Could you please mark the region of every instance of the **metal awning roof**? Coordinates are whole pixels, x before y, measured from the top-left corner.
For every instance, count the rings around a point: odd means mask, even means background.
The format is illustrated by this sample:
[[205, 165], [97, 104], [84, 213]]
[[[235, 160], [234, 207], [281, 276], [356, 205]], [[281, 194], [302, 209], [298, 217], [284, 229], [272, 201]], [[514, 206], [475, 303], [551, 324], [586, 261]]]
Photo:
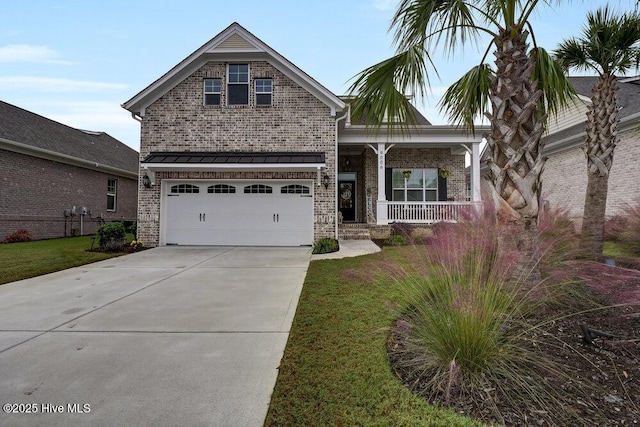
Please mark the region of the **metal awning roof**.
[[314, 171], [325, 166], [325, 154], [320, 152], [152, 152], [141, 161], [143, 168], [155, 171], [219, 170], [227, 170], [240, 171], [244, 170], [261, 171], [281, 170], [286, 171]]

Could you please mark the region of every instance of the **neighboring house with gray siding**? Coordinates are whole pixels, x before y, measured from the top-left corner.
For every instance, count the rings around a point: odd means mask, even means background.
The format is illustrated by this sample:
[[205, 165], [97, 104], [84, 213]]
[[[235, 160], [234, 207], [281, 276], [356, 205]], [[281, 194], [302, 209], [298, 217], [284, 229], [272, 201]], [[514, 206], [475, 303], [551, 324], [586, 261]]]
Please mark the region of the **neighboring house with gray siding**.
[[[480, 201], [479, 158], [480, 131], [477, 137], [468, 136], [450, 126], [434, 126], [418, 113], [418, 123], [409, 135], [370, 132], [350, 114], [349, 99], [337, 96], [240, 25], [235, 22], [122, 105], [141, 122], [141, 151], [138, 216], [138, 236], [149, 246], [174, 244], [195, 245], [310, 245], [319, 238], [344, 236], [348, 228], [359, 227], [368, 235], [368, 228], [398, 222], [429, 223], [453, 218], [467, 205], [464, 171], [465, 155], [469, 154], [472, 165], [472, 202]], [[445, 177], [442, 168], [450, 169], [451, 174]]]
[[74, 234], [93, 234], [100, 223], [118, 220], [135, 221], [137, 201], [138, 153], [134, 150], [103, 132], [91, 132], [72, 128], [5, 102], [0, 101], [0, 209], [0, 242], [7, 235], [21, 228], [27, 229], [35, 240], [67, 236]]
[[[598, 77], [569, 77], [570, 81], [578, 94], [575, 104], [567, 108], [554, 120], [550, 124], [546, 139], [545, 153], [548, 157], [542, 177], [543, 181], [543, 198], [549, 208], [564, 208], [580, 227], [583, 214], [587, 182], [587, 162], [583, 150], [586, 133], [586, 113], [590, 100], [591, 89]], [[606, 215], [610, 217], [621, 212], [625, 205], [632, 204], [640, 200], [637, 189], [640, 181], [640, 77], [619, 78], [620, 123], [618, 127], [619, 143], [615, 148], [613, 163], [610, 173]]]

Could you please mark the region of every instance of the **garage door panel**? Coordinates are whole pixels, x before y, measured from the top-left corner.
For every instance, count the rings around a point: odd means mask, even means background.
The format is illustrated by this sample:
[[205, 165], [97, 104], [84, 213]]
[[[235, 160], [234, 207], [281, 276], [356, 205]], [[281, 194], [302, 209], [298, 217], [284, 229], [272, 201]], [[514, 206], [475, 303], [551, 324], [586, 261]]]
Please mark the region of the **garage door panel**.
[[[165, 195], [163, 201], [166, 205], [164, 222], [165, 244], [204, 245], [290, 246], [311, 245], [313, 241], [313, 197], [309, 194], [297, 194], [293, 191], [310, 193], [310, 183], [265, 181], [247, 182], [225, 182], [195, 181], [188, 184], [200, 186], [199, 194], [179, 194], [179, 197]], [[234, 186], [236, 193], [213, 193], [214, 186], [217, 191], [227, 191]], [[286, 193], [281, 193], [282, 186], [289, 186]], [[267, 187], [271, 187], [271, 193], [263, 193]], [[249, 193], [244, 192], [245, 186], [249, 188]], [[210, 194], [207, 189], [212, 189]]]

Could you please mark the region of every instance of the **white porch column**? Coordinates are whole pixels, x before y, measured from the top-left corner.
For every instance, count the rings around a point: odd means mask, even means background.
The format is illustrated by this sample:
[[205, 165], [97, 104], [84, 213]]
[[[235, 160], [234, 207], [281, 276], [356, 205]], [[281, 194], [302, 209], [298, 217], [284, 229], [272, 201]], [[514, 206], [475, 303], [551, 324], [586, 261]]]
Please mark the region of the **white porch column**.
[[377, 186], [378, 190], [376, 206], [376, 221], [378, 225], [384, 225], [388, 224], [388, 216], [386, 195], [385, 186], [385, 175], [386, 161], [385, 157], [388, 150], [392, 148], [395, 144], [391, 144], [387, 147], [385, 142], [379, 142], [376, 147], [371, 144], [367, 144], [377, 155]]
[[471, 153], [471, 172], [470, 176], [471, 192], [471, 202], [481, 202], [480, 160], [480, 142], [472, 142]]
[[378, 154], [377, 181], [378, 193], [376, 210], [377, 210], [376, 214], [377, 224], [388, 224], [388, 213], [385, 186], [385, 174], [386, 158], [385, 160], [386, 150], [385, 143], [378, 143], [377, 156]]

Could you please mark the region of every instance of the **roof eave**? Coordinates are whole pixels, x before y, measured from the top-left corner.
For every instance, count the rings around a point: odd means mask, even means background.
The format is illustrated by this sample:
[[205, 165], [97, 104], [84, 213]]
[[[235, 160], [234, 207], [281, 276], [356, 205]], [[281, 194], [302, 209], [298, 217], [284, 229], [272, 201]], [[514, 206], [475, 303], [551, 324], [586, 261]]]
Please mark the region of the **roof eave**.
[[2, 138], [0, 138], [0, 149], [3, 149], [14, 152], [66, 164], [111, 174], [127, 178], [138, 179], [138, 172], [134, 172], [100, 163], [83, 159], [49, 150]]

